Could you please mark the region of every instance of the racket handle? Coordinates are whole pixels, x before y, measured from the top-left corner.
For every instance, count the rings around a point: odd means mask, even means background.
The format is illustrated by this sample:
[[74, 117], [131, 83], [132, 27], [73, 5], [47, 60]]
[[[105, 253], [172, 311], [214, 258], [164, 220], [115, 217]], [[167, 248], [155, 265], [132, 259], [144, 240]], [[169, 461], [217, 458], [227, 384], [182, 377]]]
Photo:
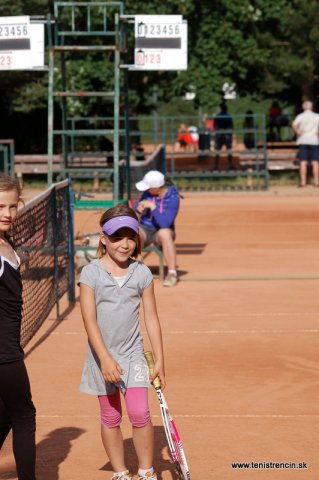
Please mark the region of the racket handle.
[[[153, 354], [151, 351], [147, 351], [143, 353], [146, 359], [151, 376], [152, 375], [154, 371], [154, 361]], [[157, 376], [152, 382], [155, 389], [161, 388], [161, 385], [160, 380]]]

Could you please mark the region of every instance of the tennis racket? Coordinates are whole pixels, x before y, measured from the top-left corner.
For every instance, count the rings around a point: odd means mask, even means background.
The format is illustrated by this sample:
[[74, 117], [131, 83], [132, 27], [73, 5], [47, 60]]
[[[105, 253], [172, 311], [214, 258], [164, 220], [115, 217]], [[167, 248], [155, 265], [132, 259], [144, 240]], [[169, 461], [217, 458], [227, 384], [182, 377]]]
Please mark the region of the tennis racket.
[[[175, 423], [169, 411], [164, 395], [161, 390], [161, 386], [159, 378], [157, 376], [152, 383], [156, 391], [160, 406], [160, 409], [166, 436], [171, 457], [175, 464], [176, 469], [181, 480], [190, 480], [190, 475], [185, 455], [179, 434]], [[153, 374], [154, 368], [154, 361], [152, 351], [148, 351], [144, 353], [151, 374]]]

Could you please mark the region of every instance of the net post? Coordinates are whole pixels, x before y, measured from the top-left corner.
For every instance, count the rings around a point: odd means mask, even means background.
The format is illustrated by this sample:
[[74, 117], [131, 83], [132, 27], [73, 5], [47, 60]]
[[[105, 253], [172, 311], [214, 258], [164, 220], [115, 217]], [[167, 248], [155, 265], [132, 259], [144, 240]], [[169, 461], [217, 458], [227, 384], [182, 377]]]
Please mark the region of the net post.
[[60, 316], [59, 295], [59, 281], [58, 248], [58, 236], [57, 213], [56, 190], [55, 185], [52, 190], [53, 204], [52, 226], [53, 236], [53, 240], [54, 270], [53, 274], [54, 286], [55, 300], [56, 306], [57, 316], [58, 320]]
[[68, 296], [69, 302], [75, 303], [75, 270], [74, 257], [75, 253], [74, 248], [74, 193], [70, 182], [69, 180], [67, 194], [68, 192], [68, 207], [67, 211], [68, 229], [68, 259], [69, 257], [68, 266]]

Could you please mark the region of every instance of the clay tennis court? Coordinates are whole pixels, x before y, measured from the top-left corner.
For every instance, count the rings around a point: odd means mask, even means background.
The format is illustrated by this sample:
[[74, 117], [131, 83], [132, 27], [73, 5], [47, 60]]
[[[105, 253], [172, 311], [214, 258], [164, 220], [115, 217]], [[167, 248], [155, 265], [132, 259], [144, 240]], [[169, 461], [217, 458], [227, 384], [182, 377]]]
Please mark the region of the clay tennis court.
[[[179, 427], [193, 480], [208, 479], [228, 480], [247, 479], [298, 479], [314, 480], [319, 478], [318, 444], [319, 440], [319, 364], [318, 357], [319, 341], [318, 308], [319, 286], [319, 191], [309, 187], [301, 191], [293, 188], [252, 193], [185, 193], [177, 223], [178, 262], [182, 281], [174, 288], [165, 288], [156, 280], [156, 294], [165, 343], [167, 378], [166, 399]], [[27, 363], [37, 410], [38, 480], [108, 480], [111, 476], [111, 467], [101, 445], [97, 400], [93, 397], [79, 393], [78, 386], [86, 348], [86, 340], [77, 299], [74, 310], [65, 312], [64, 320], [56, 322], [53, 312], [26, 349]], [[178, 480], [169, 458], [155, 393], [151, 392], [156, 441], [156, 469], [161, 480]], [[75, 231], [96, 231], [100, 212], [76, 212]], [[9, 438], [1, 455], [0, 479], [16, 479]], [[129, 468], [136, 473], [136, 462], [127, 416], [123, 426]], [[283, 463], [291, 467], [293, 462], [307, 468], [264, 468], [236, 469], [231, 466], [235, 463]], [[155, 268], [159, 263], [153, 253], [144, 261]]]

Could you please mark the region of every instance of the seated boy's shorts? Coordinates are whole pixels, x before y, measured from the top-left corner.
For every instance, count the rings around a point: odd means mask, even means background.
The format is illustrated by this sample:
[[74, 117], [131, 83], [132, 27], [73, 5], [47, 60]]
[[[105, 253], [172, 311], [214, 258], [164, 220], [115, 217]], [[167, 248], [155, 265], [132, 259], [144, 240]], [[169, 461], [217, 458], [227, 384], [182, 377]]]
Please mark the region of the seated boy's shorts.
[[319, 161], [319, 145], [311, 145], [301, 144], [303, 145], [299, 145], [298, 158], [301, 161], [308, 161], [310, 162], [315, 161]]

